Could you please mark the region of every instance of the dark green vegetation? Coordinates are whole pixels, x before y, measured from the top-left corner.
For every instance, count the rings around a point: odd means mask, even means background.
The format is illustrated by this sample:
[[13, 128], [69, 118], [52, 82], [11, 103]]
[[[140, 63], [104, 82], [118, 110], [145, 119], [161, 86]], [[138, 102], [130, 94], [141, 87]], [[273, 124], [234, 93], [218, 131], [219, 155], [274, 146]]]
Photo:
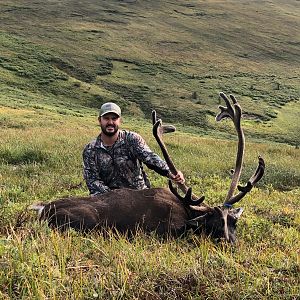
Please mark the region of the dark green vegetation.
[[[91, 0], [79, 1], [3, 0], [0, 4], [0, 212], [0, 299], [297, 299], [299, 294], [300, 204], [300, 124], [299, 119], [300, 71], [300, 2], [296, 0], [280, 1], [144, 1], [109, 1]], [[240, 204], [245, 210], [238, 227], [239, 242], [235, 247], [215, 246], [209, 238], [191, 236], [177, 240], [161, 241], [154, 237], [141, 234], [131, 241], [111, 235], [106, 239], [96, 234], [84, 236], [71, 232], [61, 235], [36, 222], [35, 214], [25, 211], [29, 204], [70, 195], [87, 195], [87, 189], [82, 182], [81, 153], [84, 145], [97, 134], [96, 117], [99, 106], [105, 101], [112, 100], [120, 104], [125, 114], [124, 127], [140, 132], [152, 147], [158, 151], [151, 135], [150, 112], [154, 107], [164, 120], [177, 124], [179, 132], [166, 137], [168, 148], [176, 163], [186, 176], [187, 182], [197, 194], [206, 194], [207, 204], [216, 205], [223, 203], [229, 184], [229, 170], [233, 167], [236, 148], [234, 129], [229, 121], [217, 124], [214, 120], [220, 100], [217, 95], [221, 91], [234, 94], [244, 109], [243, 123], [247, 140], [243, 183], [248, 179], [256, 165], [256, 158], [260, 153], [265, 158], [267, 167], [264, 179]], [[153, 186], [166, 186], [166, 180], [149, 171]]]

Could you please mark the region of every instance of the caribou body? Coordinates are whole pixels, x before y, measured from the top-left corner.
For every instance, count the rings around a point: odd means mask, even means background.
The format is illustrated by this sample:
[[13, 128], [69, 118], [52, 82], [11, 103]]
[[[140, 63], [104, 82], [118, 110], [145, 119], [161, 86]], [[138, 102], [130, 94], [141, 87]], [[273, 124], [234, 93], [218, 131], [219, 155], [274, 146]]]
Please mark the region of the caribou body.
[[[39, 211], [40, 219], [47, 221], [50, 227], [64, 230], [70, 227], [80, 231], [99, 230], [110, 228], [122, 233], [127, 232], [133, 232], [140, 229], [146, 232], [155, 232], [160, 235], [169, 234], [175, 236], [181, 235], [190, 229], [197, 233], [204, 233], [218, 239], [223, 239], [231, 243], [236, 241], [236, 223], [242, 212], [242, 208], [232, 208], [233, 204], [242, 199], [263, 176], [265, 165], [263, 159], [259, 157], [258, 167], [245, 186], [237, 186], [242, 168], [245, 144], [244, 135], [241, 126], [241, 109], [235, 98], [230, 94], [231, 102], [224, 93], [219, 94], [226, 102], [226, 107], [220, 106], [221, 111], [216, 118], [218, 122], [224, 118], [231, 118], [235, 126], [238, 136], [238, 148], [235, 168], [227, 197], [222, 205], [213, 207], [203, 204], [204, 196], [199, 198], [192, 193], [192, 189], [182, 184], [178, 186], [185, 195], [181, 196], [169, 180], [169, 188], [152, 188], [143, 190], [119, 189], [97, 196], [79, 197], [74, 197], [59, 199], [46, 204], [33, 205], [32, 208]], [[157, 120], [155, 112], [153, 112], [153, 133], [160, 147], [171, 172], [175, 175], [177, 171], [169, 155], [162, 138], [162, 134], [176, 130], [172, 126], [162, 125], [162, 120]], [[237, 187], [239, 193], [233, 195]]]

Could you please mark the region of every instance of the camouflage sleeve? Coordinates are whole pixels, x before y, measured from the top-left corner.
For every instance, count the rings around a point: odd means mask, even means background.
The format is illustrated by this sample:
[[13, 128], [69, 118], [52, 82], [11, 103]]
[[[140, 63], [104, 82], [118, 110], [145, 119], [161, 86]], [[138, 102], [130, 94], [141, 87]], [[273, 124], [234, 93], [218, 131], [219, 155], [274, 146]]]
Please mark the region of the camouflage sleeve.
[[157, 154], [152, 151], [146, 143], [144, 139], [138, 134], [133, 132], [130, 132], [128, 138], [131, 150], [134, 155], [140, 160], [147, 165], [147, 167], [153, 170], [159, 174], [164, 176], [168, 176], [169, 172], [169, 169], [165, 161], [160, 158]]
[[97, 167], [95, 162], [94, 153], [90, 148], [88, 144], [84, 149], [83, 154], [83, 175], [91, 195], [102, 194], [107, 192], [110, 191], [110, 188], [104, 184], [104, 183], [99, 177]]

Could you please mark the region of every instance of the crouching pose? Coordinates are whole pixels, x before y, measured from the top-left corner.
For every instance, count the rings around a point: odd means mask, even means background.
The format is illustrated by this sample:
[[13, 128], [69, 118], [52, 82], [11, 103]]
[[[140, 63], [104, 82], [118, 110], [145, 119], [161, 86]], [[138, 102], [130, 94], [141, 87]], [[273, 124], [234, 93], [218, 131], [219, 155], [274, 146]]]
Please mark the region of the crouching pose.
[[135, 189], [139, 190], [149, 188], [150, 184], [146, 174], [143, 168], [143, 164], [163, 176], [168, 177], [177, 183], [182, 184], [185, 180], [182, 172], [178, 171], [176, 175], [171, 174], [168, 166], [164, 160], [163, 160], [149, 148], [144, 139], [137, 133], [120, 129], [121, 121], [121, 110], [119, 106], [114, 103], [109, 102], [102, 105], [98, 118], [101, 129], [99, 136], [88, 144], [83, 151], [84, 177], [91, 195], [102, 194], [114, 189], [127, 188]]

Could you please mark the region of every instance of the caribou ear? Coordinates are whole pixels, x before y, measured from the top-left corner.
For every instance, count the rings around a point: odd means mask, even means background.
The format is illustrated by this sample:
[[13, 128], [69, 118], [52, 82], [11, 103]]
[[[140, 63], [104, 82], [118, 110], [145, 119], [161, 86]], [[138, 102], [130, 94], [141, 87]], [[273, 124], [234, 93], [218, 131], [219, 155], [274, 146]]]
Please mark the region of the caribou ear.
[[230, 215], [231, 215], [237, 219], [239, 219], [243, 212], [243, 208], [237, 208], [230, 210]]

